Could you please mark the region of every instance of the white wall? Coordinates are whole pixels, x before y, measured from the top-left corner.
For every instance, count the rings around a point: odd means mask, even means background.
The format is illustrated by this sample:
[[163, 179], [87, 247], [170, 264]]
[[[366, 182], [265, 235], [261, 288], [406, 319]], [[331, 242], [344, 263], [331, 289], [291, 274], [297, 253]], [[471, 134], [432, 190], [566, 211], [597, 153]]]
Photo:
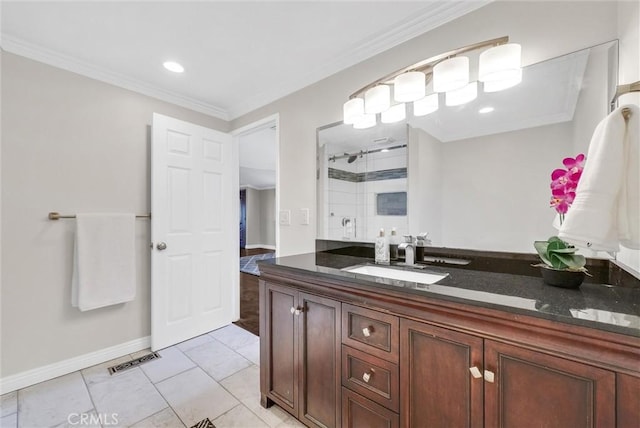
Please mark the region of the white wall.
[[[523, 45], [523, 64], [527, 65], [598, 44], [617, 38], [617, 3], [608, 1], [525, 2], [507, 2], [497, 1], [403, 44], [233, 121], [232, 127], [237, 128], [274, 113], [280, 113], [280, 209], [296, 210], [305, 207], [315, 208], [315, 186], [316, 128], [341, 120], [342, 105], [354, 91], [384, 75], [412, 63], [454, 48], [505, 35]], [[310, 226], [295, 224], [280, 229], [280, 244], [283, 255], [313, 251], [316, 234], [314, 220]], [[511, 218], [509, 223], [519, 221]]]
[[2, 176], [2, 279], [1, 336], [2, 350], [1, 373], [3, 377], [145, 337], [150, 334], [150, 283], [149, 220], [136, 221], [137, 295], [133, 302], [81, 313], [70, 305], [70, 292], [74, 220], [49, 221], [46, 216], [51, 210], [66, 213], [111, 211], [145, 213], [150, 211], [149, 154], [152, 113], [156, 112], [223, 131], [228, 131], [228, 124], [217, 119], [8, 53], [2, 52]]
[[275, 189], [264, 189], [260, 191], [261, 221], [261, 244], [272, 247], [275, 247], [276, 243], [275, 229], [276, 209], [276, 196]]
[[275, 189], [262, 189], [246, 188], [246, 246], [250, 248], [263, 247], [275, 247]]
[[443, 240], [447, 247], [494, 250], [533, 253], [533, 241], [547, 238], [558, 233], [551, 225], [555, 212], [549, 207], [550, 193], [549, 183], [551, 171], [562, 166], [562, 159], [573, 154], [572, 127], [570, 123], [564, 123], [442, 144], [442, 228]]
[[409, 214], [409, 230], [413, 235], [426, 232], [433, 246], [444, 246], [442, 214], [443, 182], [442, 172], [443, 168], [443, 143], [421, 129], [411, 128], [409, 134], [408, 203], [409, 213], [420, 213], [419, 216]]

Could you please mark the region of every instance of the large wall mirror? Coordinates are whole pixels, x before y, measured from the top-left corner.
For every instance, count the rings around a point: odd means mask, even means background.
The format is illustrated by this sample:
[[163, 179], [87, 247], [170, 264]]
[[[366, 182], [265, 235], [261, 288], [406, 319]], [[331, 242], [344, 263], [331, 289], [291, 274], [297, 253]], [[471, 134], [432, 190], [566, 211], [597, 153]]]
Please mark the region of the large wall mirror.
[[562, 166], [563, 158], [586, 152], [594, 129], [606, 115], [617, 84], [618, 43], [613, 41], [524, 67], [522, 83], [500, 92], [486, 93], [479, 91], [478, 98], [463, 106], [447, 107], [441, 102], [439, 111], [417, 118], [409, 110], [405, 121], [362, 130], [340, 123], [319, 128], [317, 157], [318, 239], [372, 242], [381, 227], [388, 231], [394, 226], [400, 235], [427, 232], [434, 246], [533, 253], [532, 242], [557, 233], [552, 224], [556, 213], [550, 207], [550, 172]]

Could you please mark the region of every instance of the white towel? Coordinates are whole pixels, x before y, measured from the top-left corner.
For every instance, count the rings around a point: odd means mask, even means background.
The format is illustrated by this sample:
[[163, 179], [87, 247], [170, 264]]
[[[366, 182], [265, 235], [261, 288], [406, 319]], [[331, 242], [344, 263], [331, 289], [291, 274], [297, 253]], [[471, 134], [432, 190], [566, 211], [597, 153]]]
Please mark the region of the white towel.
[[[591, 140], [584, 169], [577, 188], [575, 199], [567, 214], [558, 234], [561, 239], [578, 246], [600, 251], [619, 251], [619, 245], [635, 249], [640, 248], [640, 144], [639, 137], [640, 109], [634, 105], [624, 105], [615, 110], [598, 124]], [[622, 112], [622, 108], [630, 108], [631, 115], [626, 126]]]
[[135, 248], [135, 214], [76, 214], [76, 232], [74, 254], [74, 267], [72, 281], [72, 305], [78, 307], [81, 311], [85, 311], [134, 300], [136, 291]]

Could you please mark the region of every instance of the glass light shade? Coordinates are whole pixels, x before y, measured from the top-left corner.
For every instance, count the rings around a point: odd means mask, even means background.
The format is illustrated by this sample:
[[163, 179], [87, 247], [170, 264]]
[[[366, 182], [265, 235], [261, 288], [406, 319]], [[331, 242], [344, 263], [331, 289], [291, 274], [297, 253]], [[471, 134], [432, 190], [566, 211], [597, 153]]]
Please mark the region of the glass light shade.
[[433, 87], [435, 92], [446, 92], [458, 89], [463, 87], [469, 83], [469, 58], [464, 56], [458, 56], [443, 61], [434, 66], [433, 73]]
[[424, 73], [417, 71], [409, 72], [398, 75], [394, 80], [394, 97], [395, 101], [404, 103], [405, 102], [411, 102], [423, 98], [425, 94], [426, 77]]
[[352, 126], [356, 129], [364, 129], [372, 127], [376, 125], [376, 115], [374, 114], [365, 114], [356, 119], [356, 120]]
[[439, 97], [438, 93], [433, 93], [419, 100], [413, 102], [413, 112], [414, 116], [422, 116], [427, 115], [434, 112], [438, 110], [439, 106]]
[[471, 82], [463, 88], [447, 92], [446, 95], [446, 106], [456, 106], [465, 104], [473, 100], [477, 97], [477, 82]]
[[406, 119], [406, 110], [404, 102], [403, 104], [397, 104], [391, 107], [387, 110], [381, 114], [381, 122], [386, 124], [393, 123]]
[[343, 108], [343, 122], [346, 124], [353, 124], [360, 116], [364, 115], [364, 100], [361, 98], [353, 98], [344, 103]]
[[480, 81], [485, 82], [494, 82], [514, 79], [521, 70], [521, 45], [514, 43], [510, 43], [494, 47], [482, 52], [479, 58], [479, 72], [478, 76]]
[[518, 84], [522, 81], [522, 69], [520, 69], [518, 73], [515, 74], [513, 78], [496, 81], [490, 81], [484, 82], [483, 87], [484, 92], [497, 92], [514, 86]]
[[374, 87], [366, 91], [364, 96], [365, 106], [365, 114], [373, 114], [380, 113], [387, 110], [390, 106], [390, 86], [382, 84]]

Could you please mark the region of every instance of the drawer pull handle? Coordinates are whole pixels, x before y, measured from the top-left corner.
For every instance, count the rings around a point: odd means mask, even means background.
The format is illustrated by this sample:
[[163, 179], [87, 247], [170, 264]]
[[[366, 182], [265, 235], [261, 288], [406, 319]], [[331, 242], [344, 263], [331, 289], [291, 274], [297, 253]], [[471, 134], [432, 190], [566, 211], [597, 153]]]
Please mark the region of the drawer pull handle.
[[362, 329], [363, 334], [365, 337], [369, 337], [371, 334], [372, 328], [368, 327], [366, 327]]
[[495, 379], [495, 374], [492, 372], [488, 370], [485, 370], [484, 373], [484, 380], [490, 383], [494, 383]]
[[470, 367], [469, 370], [471, 373], [472, 377], [476, 379], [481, 378], [482, 378], [482, 374], [478, 368], [479, 367], [474, 366], [472, 367]]
[[366, 383], [368, 383], [371, 377], [371, 373], [365, 372], [362, 377], [363, 381]]

